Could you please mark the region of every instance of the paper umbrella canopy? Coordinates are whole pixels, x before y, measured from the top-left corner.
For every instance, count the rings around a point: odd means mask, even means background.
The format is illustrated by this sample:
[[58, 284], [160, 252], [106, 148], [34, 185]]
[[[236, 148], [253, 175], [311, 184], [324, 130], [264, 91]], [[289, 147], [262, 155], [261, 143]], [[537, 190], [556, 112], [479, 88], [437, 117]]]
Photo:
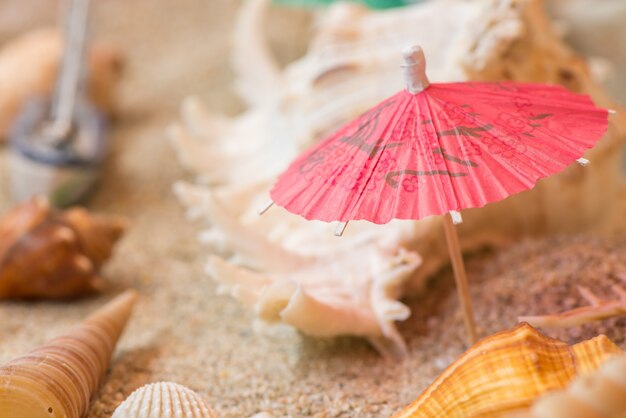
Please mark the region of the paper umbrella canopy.
[[542, 178], [561, 171], [576, 160], [583, 164], [588, 162], [580, 157], [603, 136], [608, 126], [608, 111], [595, 106], [588, 96], [573, 93], [558, 85], [505, 82], [480, 83], [474, 82], [440, 83], [430, 84], [425, 74], [425, 60], [421, 48], [413, 47], [404, 52], [407, 87], [347, 124], [297, 158], [280, 177], [270, 193], [273, 202], [309, 220], [336, 221], [366, 220], [380, 224], [395, 219], [420, 219], [431, 215], [454, 214], [466, 208], [480, 207], [533, 187]]
[[351, 122], [298, 157], [280, 177], [270, 194], [273, 201], [291, 212], [309, 219], [344, 222], [363, 219], [380, 224], [396, 219], [417, 219], [485, 205], [531, 188], [542, 178], [561, 171], [580, 157], [600, 139], [607, 129], [607, 110], [595, 107], [588, 96], [572, 93], [560, 86], [509, 82], [491, 83], [433, 83], [417, 94], [406, 89], [389, 98]]

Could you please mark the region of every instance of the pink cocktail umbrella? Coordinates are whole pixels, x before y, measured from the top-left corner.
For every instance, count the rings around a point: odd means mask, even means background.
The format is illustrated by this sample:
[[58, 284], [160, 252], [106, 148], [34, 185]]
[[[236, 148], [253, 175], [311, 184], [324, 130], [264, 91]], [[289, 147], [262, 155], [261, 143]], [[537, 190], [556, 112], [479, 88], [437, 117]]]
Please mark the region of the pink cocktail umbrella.
[[454, 224], [461, 222], [460, 210], [480, 207], [533, 187], [542, 178], [561, 171], [575, 160], [584, 165], [589, 162], [581, 156], [603, 136], [608, 126], [608, 111], [595, 106], [588, 96], [572, 93], [560, 86], [552, 85], [508, 82], [484, 83], [467, 82], [430, 84], [425, 73], [425, 58], [420, 47], [412, 47], [404, 52], [404, 65], [407, 87], [347, 124], [299, 156], [280, 177], [270, 193], [274, 203], [309, 220], [340, 221], [337, 232], [340, 236], [350, 220], [366, 220], [379, 224], [395, 219], [419, 219], [433, 215], [444, 215], [444, 226], [455, 277], [470, 339], [476, 341], [475, 326], [463, 261]]

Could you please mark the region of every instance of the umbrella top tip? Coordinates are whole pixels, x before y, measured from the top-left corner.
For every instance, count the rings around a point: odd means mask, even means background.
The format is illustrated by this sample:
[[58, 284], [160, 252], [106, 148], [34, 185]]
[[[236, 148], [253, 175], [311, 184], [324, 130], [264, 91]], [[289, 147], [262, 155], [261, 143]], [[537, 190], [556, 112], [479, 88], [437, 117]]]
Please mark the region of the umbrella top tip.
[[403, 65], [407, 89], [411, 93], [416, 94], [427, 88], [430, 84], [426, 75], [426, 63], [424, 53], [421, 47], [417, 45], [407, 47], [403, 51], [404, 66]]
[[409, 65], [419, 63], [420, 61], [424, 61], [424, 53], [422, 47], [418, 45], [412, 45], [403, 49], [402, 55], [405, 63]]

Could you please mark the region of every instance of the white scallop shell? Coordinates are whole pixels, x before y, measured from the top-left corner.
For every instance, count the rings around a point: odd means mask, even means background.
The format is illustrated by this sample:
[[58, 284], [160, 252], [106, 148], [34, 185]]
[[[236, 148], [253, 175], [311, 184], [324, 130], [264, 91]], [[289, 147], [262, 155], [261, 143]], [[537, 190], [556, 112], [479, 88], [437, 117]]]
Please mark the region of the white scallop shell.
[[217, 416], [203, 399], [196, 393], [182, 385], [170, 382], [158, 382], [145, 385], [135, 391], [123, 402], [118, 407], [113, 414], [111, 418], [217, 418]]

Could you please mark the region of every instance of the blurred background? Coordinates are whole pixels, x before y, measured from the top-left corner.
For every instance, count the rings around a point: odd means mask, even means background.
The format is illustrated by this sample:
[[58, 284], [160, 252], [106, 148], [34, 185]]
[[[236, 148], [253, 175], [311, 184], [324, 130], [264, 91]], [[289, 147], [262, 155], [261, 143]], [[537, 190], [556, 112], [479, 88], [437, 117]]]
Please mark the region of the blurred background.
[[[100, 82], [96, 94], [102, 98], [111, 130], [106, 134], [111, 154], [102, 184], [106, 191], [111, 184], [113, 196], [119, 196], [120, 183], [126, 183], [131, 189], [136, 180], [137, 190], [158, 189], [162, 192], [169, 192], [172, 183], [158, 180], [179, 170], [164, 136], [163, 129], [175, 119], [182, 98], [191, 95], [199, 96], [210, 109], [232, 115], [243, 111], [243, 105], [231, 88], [233, 77], [229, 60], [232, 28], [239, 2], [212, 0], [152, 1], [132, 0], [123, 2], [91, 1], [88, 33], [88, 42], [103, 49], [93, 64], [97, 71], [90, 70]], [[0, 48], [4, 47], [4, 65], [0, 64], [0, 90], [6, 93], [0, 99], [0, 144], [5, 142], [9, 127], [21, 112], [24, 98], [33, 94], [50, 96], [54, 89], [56, 73], [53, 67], [61, 57], [60, 42], [68, 1], [0, 1]], [[268, 33], [281, 62], [288, 62], [305, 52], [308, 27], [311, 21], [310, 14], [302, 10], [277, 8], [270, 18]], [[4, 145], [0, 150], [0, 181], [1, 209], [8, 209], [12, 202], [9, 196], [7, 149]], [[129, 158], [129, 168], [125, 170], [124, 157], [120, 155], [142, 154], [142, 158]], [[109, 192], [91, 202], [109, 201]], [[22, 68], [25, 61], [33, 64], [28, 68]], [[163, 161], [172, 162], [163, 167], [159, 163]], [[45, 30], [57, 27], [58, 33]], [[161, 168], [153, 172], [152, 167]]]
[[[240, 1], [230, 0], [179, 0], [175, 2], [166, 0], [130, 0], [122, 2], [92, 0], [91, 39], [112, 43], [123, 52], [125, 66], [125, 80], [122, 90], [122, 101], [127, 110], [140, 103], [147, 103], [153, 99], [160, 108], [176, 109], [181, 99], [191, 93], [198, 95], [213, 108], [232, 114], [241, 110], [241, 104], [231, 90], [232, 74], [229, 65], [232, 29]], [[552, 15], [562, 23], [568, 42], [587, 57], [598, 58], [608, 66], [602, 68], [606, 77], [606, 84], [617, 100], [626, 103], [626, 27], [623, 23], [626, 18], [626, 3], [622, 0], [604, 0], [599, 3], [593, 0], [548, 0], [547, 4]], [[275, 52], [282, 63], [290, 62], [304, 53], [311, 30], [315, 8], [299, 8], [276, 5], [270, 13], [267, 31]], [[0, 42], [5, 44], [17, 36], [35, 28], [55, 26], [60, 22], [63, 2], [58, 0], [42, 2], [37, 0], [1, 0], [0, 5]]]
[[[127, 216], [134, 224], [105, 272], [110, 284], [104, 293], [107, 297], [129, 287], [142, 290], [141, 314], [134, 318], [110, 377], [92, 408], [89, 418], [107, 418], [118, 403], [136, 387], [155, 378], [179, 379], [202, 391], [224, 416], [243, 416], [264, 409], [278, 411], [279, 416], [350, 416], [367, 404], [372, 409], [357, 415], [376, 417], [391, 413], [414, 396], [414, 392], [437, 374], [437, 363], [446, 364], [464, 348], [452, 335], [453, 344], [435, 334], [452, 334], [448, 326], [416, 321], [404, 326], [413, 350], [410, 366], [386, 364], [361, 340], [343, 339], [333, 342], [302, 337], [294, 331], [282, 331], [263, 339], [255, 335], [251, 326], [254, 316], [229, 298], [215, 293], [216, 286], [204, 273], [205, 254], [196, 240], [199, 230], [185, 219], [184, 210], [171, 191], [174, 181], [193, 177], [182, 168], [165, 136], [166, 127], [178, 119], [181, 101], [190, 94], [199, 97], [212, 112], [235, 116], [246, 109], [233, 87], [234, 76], [231, 63], [233, 25], [242, 2], [231, 0], [91, 0], [90, 42], [102, 44], [102, 53], [93, 65], [102, 78], [94, 89], [109, 120], [110, 155], [97, 191], [88, 201], [90, 209]], [[36, 41], [17, 52], [10, 45], [40, 28], [58, 27], [65, 2], [57, 0], [0, 0], [0, 123], [4, 114], [16, 116], [20, 110], [7, 96], [24, 94], [20, 86], [52, 86], [53, 70], [44, 65], [59, 36], [51, 32], [38, 32]], [[626, 0], [545, 0], [566, 40], [592, 63], [593, 71], [615, 100], [626, 106]], [[71, 310], [56, 304], [3, 304], [0, 308], [4, 328], [0, 329], [0, 363], [71, 326], [103, 301], [91, 299], [74, 303]], [[305, 54], [319, 12], [309, 7], [287, 7], [277, 4], [271, 8], [265, 30], [274, 54], [283, 66]], [[0, 139], [0, 213], [14, 205], [9, 192], [7, 148]], [[437, 311], [440, 304], [413, 302], [414, 317], [429, 318], [424, 312]], [[537, 254], [568, 247], [566, 240], [538, 247]], [[437, 330], [431, 340], [420, 340], [430, 329]], [[433, 367], [420, 375], [419, 370], [431, 360]], [[529, 258], [520, 250], [518, 263]], [[507, 272], [510, 263], [502, 262], [501, 270]], [[457, 306], [453, 296], [445, 307]], [[454, 308], [441, 308], [439, 312], [452, 313]], [[447, 287], [439, 294], [452, 295]], [[485, 276], [496, 276], [487, 268]], [[475, 261], [474, 272], [481, 266]]]
[[[232, 77], [229, 63], [230, 37], [239, 2], [227, 0], [183, 0], [179, 1], [157, 0], [151, 1], [133, 0], [121, 2], [93, 0], [91, 4], [91, 39], [112, 43], [121, 50], [126, 64], [122, 100], [127, 109], [141, 103], [153, 102], [156, 106], [173, 110], [177, 108], [182, 97], [191, 93], [199, 95], [213, 107], [234, 114], [242, 109], [234, 94], [229, 94]], [[61, 21], [64, 2], [57, 0], [44, 2], [33, 0], [14, 1], [2, 0], [0, 4], [0, 41], [5, 44], [15, 37], [35, 28], [55, 26]], [[294, 9], [277, 8], [271, 17], [273, 23], [268, 27], [269, 35], [275, 44], [279, 57], [284, 62], [291, 61], [304, 52], [306, 45], [306, 36], [310, 18], [307, 12]]]

